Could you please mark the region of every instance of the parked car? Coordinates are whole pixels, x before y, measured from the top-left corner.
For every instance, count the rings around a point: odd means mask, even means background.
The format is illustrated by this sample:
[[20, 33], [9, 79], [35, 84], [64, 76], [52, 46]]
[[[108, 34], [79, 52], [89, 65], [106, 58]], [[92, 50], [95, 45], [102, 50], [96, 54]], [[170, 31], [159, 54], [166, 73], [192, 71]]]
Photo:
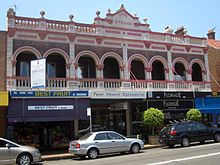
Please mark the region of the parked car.
[[137, 153], [142, 149], [144, 148], [144, 144], [142, 140], [133, 138], [127, 138], [116, 132], [112, 131], [101, 131], [97, 132], [91, 132], [85, 135], [79, 139], [74, 141], [69, 142], [69, 152], [73, 154], [82, 158], [84, 158], [87, 156], [92, 159], [94, 159], [98, 157], [98, 155], [104, 154], [115, 153], [125, 153], [123, 152]]
[[32, 163], [38, 162], [41, 161], [41, 154], [38, 149], [37, 149], [33, 147], [20, 145], [18, 144], [3, 138], [0, 138], [0, 164], [14, 164], [25, 165], [29, 165]]
[[203, 143], [208, 140], [213, 140], [216, 142], [220, 142], [220, 128], [210, 128], [203, 124], [199, 122], [191, 121], [181, 121], [179, 122], [175, 122], [171, 124], [166, 125], [160, 132], [159, 135], [159, 142], [162, 144], [164, 144], [170, 147], [174, 147], [174, 145], [179, 144], [181, 144], [181, 146], [185, 147], [189, 146], [191, 142], [198, 142]]

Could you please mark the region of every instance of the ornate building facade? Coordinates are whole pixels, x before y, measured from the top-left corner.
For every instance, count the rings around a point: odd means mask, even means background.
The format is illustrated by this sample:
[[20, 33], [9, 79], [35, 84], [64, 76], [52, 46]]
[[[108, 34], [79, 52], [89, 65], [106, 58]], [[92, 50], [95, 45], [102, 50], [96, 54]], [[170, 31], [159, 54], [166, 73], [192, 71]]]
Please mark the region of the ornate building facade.
[[[65, 137], [72, 137], [77, 136], [78, 130], [87, 127], [89, 119], [86, 112], [90, 106], [92, 113], [92, 123], [98, 125], [115, 130], [127, 135], [136, 134], [134, 126], [137, 121], [141, 121], [141, 113], [149, 107], [156, 107], [162, 110], [168, 120], [183, 118], [188, 109], [193, 107], [196, 95], [211, 92], [206, 38], [193, 37], [188, 35], [184, 27], [179, 27], [174, 34], [172, 29], [167, 27], [164, 32], [155, 32], [151, 30], [146, 18], [141, 22], [137, 16], [129, 13], [123, 5], [114, 14], [109, 9], [105, 18], [100, 18], [100, 11], [96, 12], [93, 24], [87, 24], [74, 22], [74, 16], [70, 14], [69, 21], [59, 21], [46, 19], [43, 10], [40, 18], [18, 17], [12, 8], [8, 10], [7, 62], [7, 89], [10, 93], [11, 98], [8, 113], [8, 123], [14, 132], [25, 131], [23, 127], [34, 128], [46, 127], [49, 134], [53, 134], [53, 130], [61, 129]], [[31, 61], [46, 59], [46, 86], [42, 88], [31, 88]], [[60, 106], [66, 110], [59, 111]], [[72, 129], [71, 133], [67, 132]]]

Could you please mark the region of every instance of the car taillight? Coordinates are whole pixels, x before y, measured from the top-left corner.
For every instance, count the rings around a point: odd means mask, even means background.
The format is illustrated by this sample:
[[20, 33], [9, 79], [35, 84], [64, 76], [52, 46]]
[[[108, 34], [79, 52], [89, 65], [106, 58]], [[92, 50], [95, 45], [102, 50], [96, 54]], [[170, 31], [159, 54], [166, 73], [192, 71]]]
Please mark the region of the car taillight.
[[80, 144], [78, 143], [77, 142], [75, 146], [77, 147], [75, 148], [80, 148]]
[[176, 130], [171, 130], [170, 133], [170, 135], [174, 136], [175, 134], [176, 136]]

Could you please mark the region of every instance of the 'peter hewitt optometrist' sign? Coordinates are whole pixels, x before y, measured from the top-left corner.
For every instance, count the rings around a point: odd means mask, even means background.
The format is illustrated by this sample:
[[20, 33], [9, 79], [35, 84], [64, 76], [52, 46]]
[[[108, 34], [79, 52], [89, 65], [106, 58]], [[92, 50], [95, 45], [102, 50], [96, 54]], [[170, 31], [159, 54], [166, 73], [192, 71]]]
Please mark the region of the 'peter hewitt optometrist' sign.
[[146, 92], [138, 91], [114, 91], [116, 92], [110, 91], [94, 91], [90, 92], [90, 94], [91, 98], [104, 99], [102, 98], [117, 99], [119, 98], [124, 99], [130, 99], [137, 98], [135, 99], [139, 98], [142, 99], [146, 98]]

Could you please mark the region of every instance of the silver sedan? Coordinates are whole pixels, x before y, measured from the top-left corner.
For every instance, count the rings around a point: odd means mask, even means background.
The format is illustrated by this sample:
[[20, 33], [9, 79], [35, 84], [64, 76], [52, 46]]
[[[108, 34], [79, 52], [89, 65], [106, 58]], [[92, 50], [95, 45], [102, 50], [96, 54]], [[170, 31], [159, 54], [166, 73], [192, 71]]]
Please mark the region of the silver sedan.
[[87, 156], [92, 159], [94, 159], [98, 157], [98, 155], [104, 154], [115, 153], [122, 153], [124, 152], [137, 153], [142, 149], [144, 149], [144, 144], [142, 140], [133, 138], [127, 138], [114, 131], [102, 131], [98, 132], [94, 132], [88, 133], [79, 139], [80, 140], [71, 141], [69, 145], [69, 152], [73, 154], [82, 158], [84, 158]]
[[29, 165], [36, 162], [41, 161], [41, 154], [38, 149], [34, 148], [35, 147], [24, 146], [20, 145], [6, 139], [2, 138], [0, 138], [0, 164], [14, 164], [25, 165]]

